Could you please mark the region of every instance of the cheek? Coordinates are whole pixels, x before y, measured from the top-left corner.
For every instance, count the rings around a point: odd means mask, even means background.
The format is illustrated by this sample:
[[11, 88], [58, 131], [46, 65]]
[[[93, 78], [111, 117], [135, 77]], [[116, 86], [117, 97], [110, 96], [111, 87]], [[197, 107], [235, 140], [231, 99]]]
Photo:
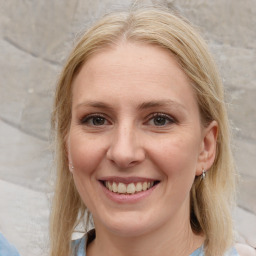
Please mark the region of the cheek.
[[97, 140], [91, 139], [84, 136], [79, 133], [72, 133], [70, 134], [69, 143], [69, 154], [71, 158], [74, 167], [74, 171], [77, 173], [86, 174], [92, 173], [97, 167], [101, 160], [104, 155], [104, 148], [102, 147], [102, 143], [101, 143]]
[[84, 203], [91, 212], [94, 206], [94, 202], [97, 202], [97, 195], [93, 192], [95, 188], [95, 180], [96, 170], [99, 164], [101, 163], [104, 156], [104, 149], [99, 145], [103, 145], [99, 142], [101, 141], [91, 139], [87, 136], [85, 136], [81, 131], [77, 132], [71, 131], [69, 138], [69, 146], [68, 144], [69, 155], [72, 161], [74, 167], [73, 172], [73, 176], [76, 187]]
[[198, 142], [193, 138], [189, 136], [176, 136], [175, 138], [167, 139], [158, 144], [158, 146], [152, 147], [152, 151], [151, 155], [154, 156], [154, 161], [157, 166], [163, 171], [165, 175], [175, 177], [183, 176], [187, 177], [194, 177], [196, 169], [198, 156]]

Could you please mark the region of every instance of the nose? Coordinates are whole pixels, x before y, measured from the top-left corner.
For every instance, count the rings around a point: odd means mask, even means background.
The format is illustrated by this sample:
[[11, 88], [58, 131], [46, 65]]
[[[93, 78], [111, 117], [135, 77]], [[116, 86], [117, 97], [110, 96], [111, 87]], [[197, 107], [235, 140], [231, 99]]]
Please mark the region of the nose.
[[140, 163], [145, 159], [145, 151], [142, 144], [141, 139], [136, 131], [136, 128], [132, 127], [119, 127], [114, 133], [112, 138], [111, 139], [110, 145], [107, 152], [107, 159], [109, 160], [122, 169], [131, 167]]

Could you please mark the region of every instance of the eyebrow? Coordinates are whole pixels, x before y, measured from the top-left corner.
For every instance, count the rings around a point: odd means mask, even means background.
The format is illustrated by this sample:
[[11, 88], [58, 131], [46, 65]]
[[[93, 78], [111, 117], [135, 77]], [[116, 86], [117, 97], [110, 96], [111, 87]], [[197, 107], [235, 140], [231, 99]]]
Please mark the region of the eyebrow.
[[141, 104], [138, 106], [138, 110], [142, 110], [151, 108], [160, 107], [173, 107], [178, 108], [185, 109], [185, 106], [184, 106], [178, 102], [171, 100], [159, 100], [155, 101], [151, 101], [145, 102]]
[[[175, 101], [171, 100], [164, 100], [166, 99], [162, 100], [144, 102], [139, 105], [138, 104], [137, 110], [139, 111], [152, 108], [161, 107], [171, 107], [180, 108], [184, 110], [185, 110], [185, 106]], [[100, 101], [87, 101], [77, 105], [75, 108], [86, 107], [91, 107], [108, 110], [109, 111], [114, 111], [114, 108], [108, 104]]]
[[76, 106], [75, 108], [88, 107], [92, 107], [101, 109], [105, 109], [111, 111], [115, 110], [113, 109], [114, 108], [110, 106], [110, 105], [103, 102], [97, 101], [88, 101], [81, 103]]

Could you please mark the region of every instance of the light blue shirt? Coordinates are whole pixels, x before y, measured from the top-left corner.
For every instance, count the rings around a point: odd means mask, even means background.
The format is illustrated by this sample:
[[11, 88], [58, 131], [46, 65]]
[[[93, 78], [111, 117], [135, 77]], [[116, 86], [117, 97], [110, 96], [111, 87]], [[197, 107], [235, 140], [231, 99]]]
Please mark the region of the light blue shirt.
[[[203, 246], [201, 246], [201, 247], [194, 251], [190, 256], [203, 256], [205, 255], [204, 252]], [[224, 255], [225, 256], [239, 256], [239, 255], [236, 250], [235, 248], [231, 248], [231, 249], [227, 251]]]
[[4, 234], [0, 233], [0, 256], [20, 256], [20, 255], [14, 246], [10, 244], [7, 240], [3, 235]]
[[[83, 236], [82, 238], [72, 241], [72, 246], [75, 253], [74, 255], [77, 256], [86, 256], [86, 251], [85, 251], [87, 240], [87, 236]], [[203, 246], [202, 246], [196, 250], [191, 254], [189, 256], [205, 256]], [[226, 252], [224, 256], [239, 256], [239, 255], [235, 249], [236, 248], [232, 248]]]

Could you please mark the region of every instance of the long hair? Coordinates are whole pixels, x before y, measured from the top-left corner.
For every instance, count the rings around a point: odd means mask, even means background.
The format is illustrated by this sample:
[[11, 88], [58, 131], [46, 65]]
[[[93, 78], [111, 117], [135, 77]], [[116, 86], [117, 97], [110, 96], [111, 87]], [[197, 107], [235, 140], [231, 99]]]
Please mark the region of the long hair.
[[204, 248], [206, 256], [221, 256], [233, 242], [231, 208], [233, 201], [235, 173], [230, 146], [230, 131], [224, 99], [223, 86], [214, 62], [204, 41], [195, 29], [185, 20], [168, 9], [152, 7], [143, 7], [123, 12], [113, 13], [104, 17], [84, 34], [71, 53], [61, 74], [57, 85], [54, 109], [52, 116], [52, 126], [55, 132], [56, 144], [56, 166], [57, 170], [56, 187], [51, 217], [50, 231], [51, 243], [51, 256], [59, 255], [64, 256], [70, 255], [70, 246], [71, 236], [76, 226], [86, 213], [86, 207], [83, 203], [75, 187], [73, 179], [68, 167], [66, 147], [66, 138], [68, 134], [71, 118], [72, 92], [72, 81], [88, 58], [92, 56], [104, 48], [117, 45], [121, 42], [139, 42], [156, 45], [170, 51], [176, 58], [181, 67], [188, 77], [195, 93], [200, 112], [202, 125], [207, 126], [211, 121], [216, 120], [218, 124], [217, 152], [214, 163], [207, 173], [206, 179], [202, 182], [196, 177], [191, 190], [190, 203], [190, 223], [194, 232], [203, 234], [205, 238]]

